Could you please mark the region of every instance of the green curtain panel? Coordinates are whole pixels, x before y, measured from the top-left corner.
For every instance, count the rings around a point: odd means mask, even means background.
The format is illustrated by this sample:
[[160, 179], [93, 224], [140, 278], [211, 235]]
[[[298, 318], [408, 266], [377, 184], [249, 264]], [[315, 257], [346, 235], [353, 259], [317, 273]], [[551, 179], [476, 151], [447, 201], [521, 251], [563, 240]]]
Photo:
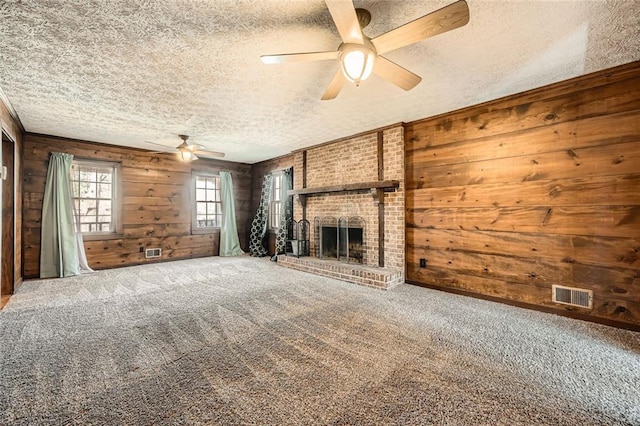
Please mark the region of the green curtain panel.
[[62, 153], [51, 153], [45, 185], [41, 226], [40, 278], [66, 277], [80, 274], [76, 237], [74, 231], [72, 199], [70, 181], [70, 171], [73, 155]]
[[236, 221], [234, 194], [232, 178], [230, 172], [220, 172], [221, 191], [222, 203], [222, 219], [220, 235], [220, 239], [219, 256], [237, 256], [244, 253], [240, 247]]

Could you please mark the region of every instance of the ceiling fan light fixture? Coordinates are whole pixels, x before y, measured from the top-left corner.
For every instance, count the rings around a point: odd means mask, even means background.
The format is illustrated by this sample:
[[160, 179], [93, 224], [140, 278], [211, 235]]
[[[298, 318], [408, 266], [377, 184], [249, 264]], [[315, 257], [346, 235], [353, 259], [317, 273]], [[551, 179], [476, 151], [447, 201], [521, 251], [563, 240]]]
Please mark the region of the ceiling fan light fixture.
[[178, 154], [179, 158], [184, 162], [188, 162], [197, 160], [198, 158], [191, 150], [187, 149], [179, 149]]
[[348, 80], [354, 83], [358, 86], [361, 82], [367, 79], [372, 73], [376, 56], [376, 52], [372, 49], [365, 45], [351, 44], [344, 44], [341, 49], [341, 55], [340, 59], [341, 63], [341, 67], [344, 75]]

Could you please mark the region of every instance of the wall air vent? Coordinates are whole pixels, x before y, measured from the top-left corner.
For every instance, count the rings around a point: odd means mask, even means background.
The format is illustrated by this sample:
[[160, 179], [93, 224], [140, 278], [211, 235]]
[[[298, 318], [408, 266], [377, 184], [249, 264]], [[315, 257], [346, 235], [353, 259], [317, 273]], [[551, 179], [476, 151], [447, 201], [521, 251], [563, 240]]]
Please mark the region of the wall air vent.
[[145, 258], [156, 258], [161, 257], [161, 252], [162, 252], [161, 248], [147, 248], [145, 251]]
[[556, 285], [552, 285], [552, 302], [574, 306], [591, 309], [593, 300], [593, 292], [589, 290], [575, 288]]

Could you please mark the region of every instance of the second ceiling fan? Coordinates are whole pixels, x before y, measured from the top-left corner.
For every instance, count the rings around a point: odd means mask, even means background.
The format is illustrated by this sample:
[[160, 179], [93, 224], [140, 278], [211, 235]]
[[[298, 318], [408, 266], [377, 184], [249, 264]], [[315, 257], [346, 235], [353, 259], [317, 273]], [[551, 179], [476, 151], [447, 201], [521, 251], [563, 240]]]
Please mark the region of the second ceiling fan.
[[342, 42], [336, 51], [262, 55], [261, 59], [264, 64], [272, 64], [337, 59], [341, 61], [341, 66], [321, 98], [323, 100], [335, 99], [347, 80], [357, 84], [369, 77], [372, 72], [405, 90], [410, 90], [421, 81], [421, 77], [385, 58], [382, 54], [404, 47], [433, 36], [464, 26], [469, 20], [469, 10], [465, 0], [458, 1], [374, 38], [370, 38], [362, 33], [362, 29], [368, 25], [372, 16], [366, 9], [355, 9], [351, 0], [325, 0], [330, 13], [341, 37]]
[[161, 147], [166, 150], [155, 152], [177, 152], [178, 158], [183, 161], [187, 162], [196, 160], [200, 157], [213, 159], [218, 158], [222, 158], [226, 155], [221, 152], [210, 151], [205, 146], [198, 144], [193, 144], [188, 142], [189, 136], [181, 134], [177, 136], [182, 139], [182, 143], [177, 146], [173, 149], [162, 144], [154, 143], [156, 142], [145, 141], [145, 143]]

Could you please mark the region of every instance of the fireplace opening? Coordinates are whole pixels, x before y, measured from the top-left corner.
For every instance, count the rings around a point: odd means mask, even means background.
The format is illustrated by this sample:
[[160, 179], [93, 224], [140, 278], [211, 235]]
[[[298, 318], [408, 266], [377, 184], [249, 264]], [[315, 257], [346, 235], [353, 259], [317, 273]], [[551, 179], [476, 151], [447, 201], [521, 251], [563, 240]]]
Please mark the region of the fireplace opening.
[[318, 218], [316, 217], [314, 221], [316, 226], [316, 254], [318, 258], [340, 260], [341, 262], [364, 264], [364, 220], [360, 217], [342, 217], [336, 220], [334, 217], [326, 217]]

